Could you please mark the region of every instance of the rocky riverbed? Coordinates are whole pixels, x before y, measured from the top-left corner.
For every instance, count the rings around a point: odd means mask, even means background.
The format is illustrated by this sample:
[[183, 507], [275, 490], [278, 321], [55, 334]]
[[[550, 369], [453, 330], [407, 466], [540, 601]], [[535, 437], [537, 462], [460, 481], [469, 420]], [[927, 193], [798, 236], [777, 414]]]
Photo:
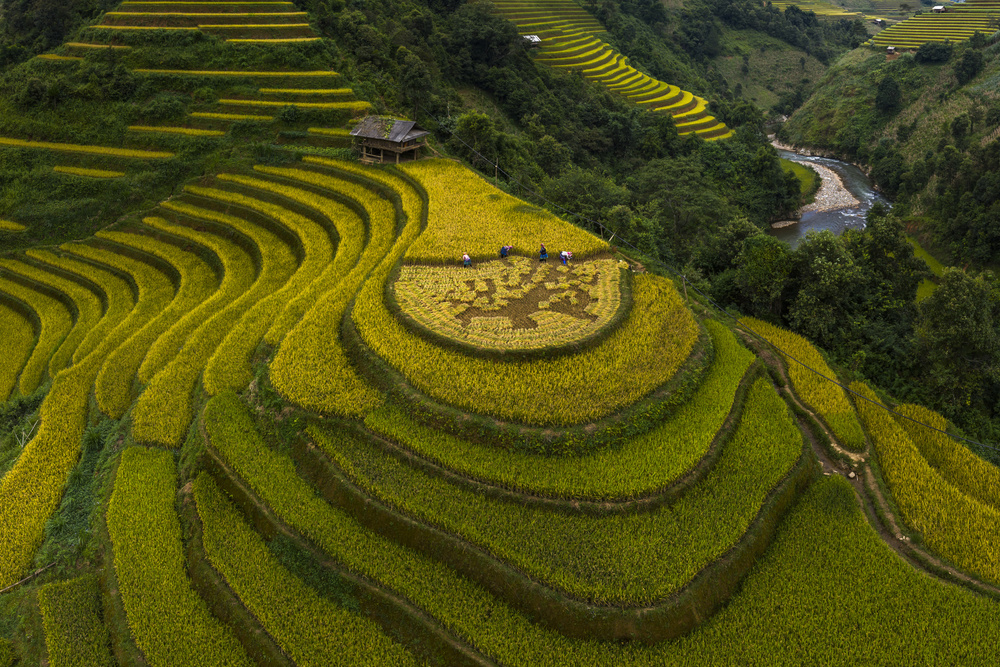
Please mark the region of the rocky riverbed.
[[[822, 181], [821, 185], [815, 196], [814, 201], [798, 210], [800, 215], [812, 211], [829, 211], [837, 209], [855, 208], [861, 205], [859, 201], [845, 186], [840, 176], [832, 170], [824, 166], [811, 162], [807, 164], [819, 174]], [[799, 220], [787, 220], [773, 223], [772, 228], [781, 228], [796, 224]]]

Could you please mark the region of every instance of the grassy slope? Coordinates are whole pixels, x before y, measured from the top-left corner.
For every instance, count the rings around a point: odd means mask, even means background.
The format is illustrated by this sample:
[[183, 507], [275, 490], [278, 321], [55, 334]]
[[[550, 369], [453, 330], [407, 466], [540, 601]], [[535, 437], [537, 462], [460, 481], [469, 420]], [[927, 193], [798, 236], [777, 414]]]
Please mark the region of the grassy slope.
[[[822, 77], [825, 68], [817, 59], [777, 39], [749, 30], [733, 30], [725, 27], [721, 41], [726, 46], [726, 54], [715, 59], [715, 64], [719, 71], [734, 88], [737, 83], [742, 84], [743, 96], [765, 110], [776, 103], [781, 93], [791, 91], [800, 85], [803, 79], [808, 79], [809, 83], [805, 84], [805, 95], [809, 93], [816, 82]], [[743, 54], [748, 56], [748, 74], [741, 73]], [[801, 65], [801, 58], [805, 58], [805, 67]]]

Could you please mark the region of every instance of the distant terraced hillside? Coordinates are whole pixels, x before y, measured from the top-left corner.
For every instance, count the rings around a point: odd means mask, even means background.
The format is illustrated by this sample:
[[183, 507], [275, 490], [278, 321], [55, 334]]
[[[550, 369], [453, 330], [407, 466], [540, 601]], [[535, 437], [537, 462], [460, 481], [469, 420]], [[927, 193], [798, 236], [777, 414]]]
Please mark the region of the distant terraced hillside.
[[788, 0], [776, 0], [771, 3], [775, 7], [784, 10], [791, 6], [796, 6], [805, 11], [812, 11], [818, 16], [826, 18], [835, 18], [835, 19], [860, 17], [864, 15], [861, 12], [853, 11], [824, 0], [806, 0], [802, 1]]
[[537, 50], [537, 60], [554, 67], [581, 71], [584, 77], [599, 82], [614, 92], [641, 106], [656, 112], [667, 113], [673, 117], [680, 135], [694, 134], [708, 140], [724, 139], [732, 135], [731, 130], [708, 113], [706, 100], [672, 85], [655, 79], [629, 65], [629, 60], [597, 36], [606, 30], [592, 15], [570, 0], [496, 0], [494, 4], [499, 14], [514, 23], [522, 35], [537, 35], [542, 41]]
[[993, 0], [967, 0], [966, 2], [948, 5], [944, 13], [926, 12], [893, 25], [875, 35], [869, 43], [878, 46], [894, 46], [898, 48], [916, 48], [927, 42], [960, 41], [969, 40], [977, 31], [985, 36], [991, 35], [1000, 28], [1000, 3]]

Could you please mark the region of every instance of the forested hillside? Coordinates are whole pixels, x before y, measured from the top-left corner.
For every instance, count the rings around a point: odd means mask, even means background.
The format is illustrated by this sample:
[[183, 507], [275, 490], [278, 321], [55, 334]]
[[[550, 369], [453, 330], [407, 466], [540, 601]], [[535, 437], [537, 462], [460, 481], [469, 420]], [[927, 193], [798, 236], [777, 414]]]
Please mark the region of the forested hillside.
[[[882, 51], [862, 48], [845, 55], [826, 74], [811, 97], [778, 132], [783, 141], [828, 152], [870, 167], [872, 179], [895, 201], [892, 216], [946, 263], [959, 267], [938, 279], [941, 287], [913, 313], [913, 319], [899, 327], [891, 375], [878, 380], [901, 394], [943, 410], [983, 439], [995, 441], [1000, 432], [997, 421], [1000, 391], [1000, 339], [997, 332], [1000, 298], [993, 272], [1000, 247], [997, 180], [1000, 167], [1000, 143], [996, 142], [1000, 113], [1000, 103], [994, 98], [995, 80], [1000, 74], [999, 46], [981, 34], [958, 44], [929, 43], [889, 60]], [[850, 363], [852, 344], [838, 346], [828, 335], [815, 337], [831, 350], [839, 350], [843, 363]], [[872, 348], [860, 340], [852, 347], [870, 357]]]

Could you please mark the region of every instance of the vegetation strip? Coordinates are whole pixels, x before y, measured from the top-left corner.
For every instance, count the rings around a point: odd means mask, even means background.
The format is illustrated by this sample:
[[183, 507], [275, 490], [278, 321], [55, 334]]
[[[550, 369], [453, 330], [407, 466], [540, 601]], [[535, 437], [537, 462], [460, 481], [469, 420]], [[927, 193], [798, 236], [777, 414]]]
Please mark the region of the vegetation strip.
[[897, 420], [928, 463], [948, 482], [964, 493], [984, 504], [1000, 510], [1000, 469], [976, 455], [947, 434], [927, 428], [924, 424], [946, 431], [949, 423], [940, 415], [924, 407], [913, 405], [901, 405], [896, 408]]
[[633, 436], [616, 445], [609, 445], [585, 455], [543, 456], [481, 444], [469, 438], [460, 438], [417, 423], [393, 403], [371, 413], [365, 420], [366, 426], [410, 451], [462, 476], [534, 496], [598, 503], [619, 503], [659, 493], [701, 466], [700, 461], [716, 448], [725, 423], [735, 420], [741, 406], [739, 385], [746, 383], [745, 374], [754, 357], [721, 324], [709, 320], [705, 326], [712, 335], [716, 352], [714, 361], [692, 396], [661, 424], [644, 434]]
[[10, 396], [17, 383], [17, 379], [28, 360], [35, 346], [36, 334], [31, 322], [20, 313], [6, 306], [3, 301], [0, 301], [0, 358], [4, 359], [4, 363], [0, 367], [0, 402], [5, 402]]
[[26, 230], [27, 228], [23, 225], [8, 220], [0, 219], [0, 232], [21, 232]]
[[[0, 258], [0, 267], [62, 294], [69, 298], [76, 311], [76, 317], [72, 328], [66, 335], [61, 344], [53, 354], [49, 364], [49, 375], [54, 378], [59, 372], [72, 364], [74, 354], [103, 316], [101, 301], [95, 293], [77, 282], [54, 274], [27, 263]], [[97, 343], [91, 339], [91, 344]]]
[[252, 665], [242, 647], [225, 627], [209, 613], [204, 601], [193, 591], [185, 570], [180, 522], [174, 509], [176, 478], [172, 453], [132, 447], [123, 452], [107, 514], [108, 528], [114, 549], [114, 565], [130, 627], [137, 642], [152, 667], [163, 665]]
[[71, 314], [66, 306], [55, 298], [27, 288], [20, 284], [0, 277], [0, 291], [29, 306], [39, 319], [40, 327], [38, 338], [30, 357], [21, 373], [18, 386], [21, 394], [26, 396], [32, 394], [42, 383], [52, 358], [61, 343], [72, 328], [73, 322]]
[[46, 523], [59, 505], [69, 474], [77, 461], [90, 407], [89, 400], [91, 390], [100, 370], [113, 351], [120, 347], [133, 332], [129, 319], [142, 311], [138, 306], [131, 316], [117, 326], [95, 350], [79, 363], [57, 375], [40, 408], [40, 425], [35, 435], [23, 449], [15, 465], [0, 482], [0, 587], [14, 581], [29, 568], [35, 551], [44, 538]]
[[204, 528], [204, 545], [210, 560], [244, 602], [298, 665], [327, 665], [330, 658], [329, 638], [338, 637], [338, 659], [357, 665], [417, 665], [415, 659], [381, 632], [373, 622], [331, 603], [285, 569], [268, 550], [260, 536], [251, 529], [206, 473], [195, 480], [194, 491], [199, 515]]
[[94, 178], [117, 178], [125, 176], [125, 172], [107, 170], [60, 166], [58, 165], [53, 167], [53, 171], [66, 174]]
[[0, 137], [0, 146], [7, 146], [21, 148], [39, 149], [100, 155], [115, 157], [146, 159], [166, 159], [174, 157], [173, 153], [158, 151], [150, 151], [93, 146], [48, 142], [28, 141], [7, 137]]
[[751, 389], [741, 418], [720, 457], [707, 475], [673, 503], [644, 511], [602, 516], [570, 515], [484, 497], [417, 470], [347, 435], [314, 433], [319, 444], [353, 482], [376, 499], [421, 522], [434, 526], [512, 566], [559, 594], [600, 605], [629, 606], [654, 604], [681, 589], [694, 575], [738, 541], [772, 489], [792, 467], [803, 449], [802, 439], [783, 402], [762, 378]]
[[104, 238], [122, 243], [122, 248], [139, 248], [171, 258], [182, 271], [182, 281], [176, 293], [169, 278], [149, 263], [111, 251], [80, 244], [69, 244], [62, 247], [82, 257], [111, 266], [132, 276], [138, 288], [139, 297], [135, 308], [122, 325], [128, 336], [124, 344], [112, 351], [102, 366], [96, 380], [95, 393], [100, 410], [113, 418], [121, 418], [133, 401], [132, 388], [142, 363], [156, 339], [210, 290], [214, 288], [214, 281], [208, 284], [188, 280], [189, 271], [210, 273], [207, 267], [195, 256], [146, 238], [131, 234], [104, 232]]
[[109, 648], [109, 633], [103, 622], [96, 579], [92, 574], [65, 581], [46, 585], [39, 590], [38, 599], [44, 625], [48, 664], [54, 667], [109, 667], [114, 664]]
[[634, 403], [671, 379], [694, 349], [698, 336], [698, 326], [671, 282], [645, 274], [634, 278], [632, 307], [624, 323], [602, 342], [589, 350], [552, 359], [505, 362], [483, 359], [434, 345], [413, 334], [391, 315], [371, 280], [363, 289], [352, 317], [364, 344], [406, 378], [413, 386], [430, 397], [471, 412], [537, 426], [566, 426], [600, 419]]
[[[405, 256], [407, 263], [458, 264], [464, 252], [479, 260], [496, 258], [501, 246], [512, 245], [514, 255], [537, 258], [537, 251], [543, 242], [550, 250], [553, 262], [558, 261], [558, 253], [563, 250], [571, 251], [577, 259], [610, 249], [604, 241], [540, 208], [529, 205], [489, 184], [478, 174], [457, 162], [441, 159], [432, 159], [404, 164], [400, 169], [418, 181], [427, 192], [429, 202], [427, 228], [409, 248]], [[324, 158], [305, 157], [304, 161], [325, 164]]]
[[324, 174], [302, 170], [279, 170], [275, 168], [261, 168], [262, 173], [296, 179], [341, 193], [362, 205], [367, 213], [369, 226], [368, 242], [357, 262], [343, 279], [318, 299], [316, 303], [288, 333], [270, 367], [270, 378], [277, 390], [291, 401], [309, 410], [331, 414], [361, 416], [380, 404], [381, 398], [354, 370], [345, 351], [336, 336], [330, 336], [329, 325], [342, 320], [349, 304], [368, 276], [390, 248], [396, 229], [396, 218], [392, 204], [376, 195], [377, 190], [337, 177], [336, 172]]
[[[366, 236], [365, 222], [359, 212], [347, 202], [337, 200], [317, 193], [300, 175], [299, 171], [279, 168], [260, 168], [259, 173], [269, 175], [273, 180], [276, 176], [280, 181], [246, 177], [233, 177], [231, 181], [289, 200], [310, 209], [326, 220], [330, 234], [336, 238], [336, 251], [332, 261], [316, 261], [317, 252], [313, 250], [313, 272], [316, 264], [325, 264], [308, 284], [290, 291], [264, 338], [270, 344], [278, 344], [312, 307], [320, 297], [343, 279], [357, 263], [362, 252]], [[326, 195], [332, 194], [329, 190], [319, 189]], [[307, 247], [315, 248], [318, 240]]]
[[795, 390], [805, 403], [817, 411], [836, 436], [839, 443], [849, 450], [856, 452], [864, 451], [867, 447], [865, 436], [852, 405], [843, 389], [826, 378], [836, 378], [836, 374], [831, 370], [816, 348], [801, 336], [754, 318], [744, 316], [739, 323], [753, 334], [764, 338], [780, 351], [795, 358], [787, 360], [788, 372]]
[[[387, 285], [386, 299], [410, 326], [434, 342], [446, 341], [471, 353], [551, 353], [562, 348], [578, 349], [604, 337], [605, 331], [627, 315], [628, 302], [621, 293], [629, 291], [627, 267], [613, 259], [595, 259], [574, 264], [570, 267], [557, 266], [551, 272], [546, 264], [534, 265], [527, 257], [514, 257], [478, 264], [471, 272], [462, 267], [421, 266], [405, 265]], [[538, 296], [548, 297], [537, 302]], [[580, 309], [581, 301], [588, 304]]]
[[[326, 548], [321, 555], [303, 537], [313, 542], [316, 529], [324, 536], [352, 521], [316, 497], [303, 480], [295, 475], [293, 462], [287, 456], [268, 450], [251, 424], [238, 412], [244, 408], [234, 394], [227, 392], [211, 399], [206, 405], [201, 424], [208, 447], [206, 463], [219, 484], [234, 500], [257, 528], [266, 531], [268, 537], [285, 536], [303, 547], [303, 551], [321, 557], [320, 565], [330, 574], [344, 582], [360, 597], [361, 611], [394, 634], [410, 634], [410, 641], [443, 656], [445, 664], [486, 666], [494, 663], [481, 657], [439, 625], [436, 620], [389, 588], [367, 578], [364, 568], [350, 567], [351, 559], [338, 558], [336, 553]], [[310, 523], [310, 517], [323, 521], [333, 519], [334, 523]], [[265, 481], [271, 474], [278, 483], [274, 485]], [[232, 441], [233, 436], [241, 438], [240, 442]]]
[[98, 324], [92, 328], [75, 352], [73, 358], [74, 363], [79, 362], [102, 342], [113, 329], [130, 314], [135, 305], [135, 299], [128, 283], [113, 272], [100, 269], [88, 263], [57, 255], [49, 251], [28, 249], [25, 253], [28, 257], [69, 273], [80, 276], [92, 282], [105, 295], [106, 309]]
[[[232, 281], [225, 286], [227, 300], [224, 306], [209, 318], [201, 322], [176, 356], [153, 377], [140, 397], [133, 412], [133, 435], [140, 442], [156, 443], [173, 447], [179, 446], [194, 416], [191, 395], [204, 369], [227, 335], [256, 303], [283, 286], [295, 269], [294, 255], [289, 247], [268, 231], [234, 217], [239, 225], [238, 229], [252, 238], [261, 251], [262, 267], [260, 274], [254, 277], [252, 265], [242, 252], [236, 253], [233, 244], [213, 234], [199, 232], [155, 218], [149, 220], [161, 228], [168, 225], [177, 235], [185, 235], [209, 246], [218, 253], [226, 255], [226, 276], [232, 276]], [[213, 195], [216, 191], [188, 186], [197, 193]]]
[[859, 411], [878, 455], [878, 463], [904, 522], [919, 533], [930, 549], [993, 585], [1000, 582], [1000, 560], [992, 556], [1000, 539], [1000, 511], [961, 491], [944, 479], [923, 457], [903, 428], [889, 412], [869, 401], [881, 401], [864, 383], [854, 382], [850, 388], [864, 397], [857, 402]]

